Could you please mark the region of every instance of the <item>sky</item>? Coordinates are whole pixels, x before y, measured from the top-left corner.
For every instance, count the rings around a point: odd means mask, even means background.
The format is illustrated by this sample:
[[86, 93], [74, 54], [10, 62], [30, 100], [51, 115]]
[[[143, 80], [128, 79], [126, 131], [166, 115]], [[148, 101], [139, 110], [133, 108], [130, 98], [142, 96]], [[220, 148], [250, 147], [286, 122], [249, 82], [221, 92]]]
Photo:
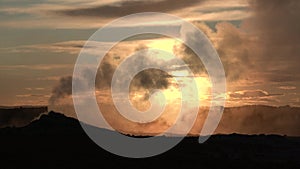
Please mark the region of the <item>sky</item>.
[[[277, 0], [226, 0], [226, 2], [218, 0], [163, 0], [147, 1], [139, 0], [133, 1], [111, 0], [102, 1], [92, 0], [85, 1], [75, 0], [51, 0], [35, 1], [1, 0], [0, 15], [0, 34], [1, 38], [0, 55], [0, 94], [0, 105], [48, 105], [56, 95], [55, 91], [64, 79], [68, 79], [72, 75], [75, 62], [80, 51], [85, 42], [94, 32], [105, 24], [119, 17], [139, 12], [164, 12], [181, 17], [194, 24], [206, 34], [217, 50], [224, 66], [227, 79], [226, 107], [254, 104], [273, 105], [278, 106], [285, 105], [300, 106], [299, 86], [300, 80], [299, 56], [300, 52], [299, 31], [300, 3], [296, 0], [281, 1]], [[144, 36], [139, 38], [133, 38], [121, 43], [110, 52], [115, 56], [123, 58], [142, 46], [157, 48], [176, 53], [183, 56], [188, 65], [194, 61], [195, 57], [185, 49], [183, 45], [170, 38]], [[203, 73], [198, 71], [200, 85], [204, 88], [201, 95], [204, 100], [208, 100], [210, 83]], [[67, 96], [68, 91], [63, 91], [61, 98]], [[121, 28], [129, 28], [134, 26], [124, 24]], [[109, 58], [107, 63], [111, 64]]]

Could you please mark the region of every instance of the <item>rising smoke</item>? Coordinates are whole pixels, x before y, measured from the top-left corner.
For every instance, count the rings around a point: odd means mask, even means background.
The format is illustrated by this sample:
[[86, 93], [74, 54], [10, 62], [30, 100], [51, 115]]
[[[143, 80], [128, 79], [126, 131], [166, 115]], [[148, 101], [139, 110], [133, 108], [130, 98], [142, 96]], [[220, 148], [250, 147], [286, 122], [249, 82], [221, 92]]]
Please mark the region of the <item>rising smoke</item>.
[[58, 85], [53, 88], [52, 93], [52, 94], [49, 100], [49, 104], [51, 105], [55, 104], [55, 103], [58, 99], [66, 97], [71, 95], [72, 93], [72, 77], [70, 76], [66, 76], [68, 77], [62, 77], [59, 81]]
[[[255, 74], [254, 78], [264, 78], [265, 81], [270, 82], [294, 81], [300, 79], [299, 54], [300, 56], [300, 1], [296, 0], [251, 0], [249, 4], [253, 15], [249, 18], [243, 21], [241, 25], [237, 26], [228, 22], [217, 23], [215, 31], [203, 23], [195, 24], [210, 38], [217, 50], [224, 66], [228, 82], [246, 79], [253, 81], [249, 76]], [[292, 115], [285, 115], [286, 111], [293, 108], [282, 108], [258, 107], [249, 107], [226, 109], [222, 120], [217, 131], [220, 133], [229, 133], [234, 132], [258, 134], [259, 133], [288, 133], [292, 135], [300, 135], [298, 109], [293, 109]], [[143, 88], [147, 89], [160, 88], [167, 88], [169, 84], [168, 75], [156, 70], [150, 70], [140, 74], [133, 80], [132, 84], [134, 88]], [[190, 67], [194, 74], [202, 74], [206, 70], [196, 55], [190, 49], [183, 46], [177, 46], [173, 48], [175, 54], [182, 57], [186, 63]], [[97, 87], [100, 88], [110, 86], [112, 75], [117, 66], [108, 59], [100, 67], [97, 76]], [[50, 103], [54, 103], [71, 94], [71, 77], [63, 77], [58, 86], [54, 87]], [[205, 113], [200, 113], [192, 132], [198, 133], [205, 118]], [[159, 123], [153, 123], [151, 127], [147, 125], [152, 130], [157, 130], [170, 123], [167, 117]], [[120, 118], [110, 118], [117, 126]], [[131, 129], [139, 132], [135, 125]], [[264, 92], [259, 94], [266, 95]], [[128, 121], [126, 125], [130, 126]], [[278, 112], [274, 113], [275, 109]]]
[[[155, 89], [166, 89], [170, 84], [170, 80], [169, 82], [170, 75], [166, 72], [156, 69], [146, 69], [136, 75], [133, 79], [130, 86], [130, 91], [139, 90], [146, 90], [148, 91], [144, 98], [148, 98], [148, 94]], [[113, 59], [110, 55], [106, 55], [103, 60], [99, 66], [99, 68], [97, 72], [95, 85], [97, 89], [101, 90], [102, 89], [110, 89], [111, 85], [112, 78], [115, 71], [118, 66], [118, 64], [113, 63]], [[49, 105], [53, 105], [59, 102], [59, 100], [68, 97], [72, 94], [72, 76], [68, 76], [66, 77], [62, 77], [59, 82], [57, 86], [54, 87], [52, 91], [52, 95], [49, 100]], [[156, 60], [149, 57], [142, 57], [145, 59], [138, 59], [136, 64], [129, 67], [125, 70], [120, 70], [124, 77], [127, 75], [128, 69], [134, 70], [140, 67], [146, 67], [152, 62], [156, 62]], [[84, 73], [88, 76], [92, 70], [87, 69]], [[135, 51], [143, 49], [147, 48], [139, 46]], [[144, 55], [147, 55], [147, 52], [144, 52]]]

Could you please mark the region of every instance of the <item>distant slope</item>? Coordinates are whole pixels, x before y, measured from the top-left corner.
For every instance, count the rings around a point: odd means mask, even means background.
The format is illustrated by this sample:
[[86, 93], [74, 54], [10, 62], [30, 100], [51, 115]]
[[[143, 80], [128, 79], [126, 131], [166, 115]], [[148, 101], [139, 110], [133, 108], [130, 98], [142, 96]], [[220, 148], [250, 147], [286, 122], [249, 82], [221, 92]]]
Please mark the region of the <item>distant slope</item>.
[[[247, 105], [249, 106], [231, 107], [226, 107], [222, 116], [222, 118], [214, 134], [228, 134], [232, 133], [249, 134], [273, 134], [293, 136], [300, 136], [300, 107], [282, 106], [278, 107], [262, 105]], [[139, 133], [142, 129], [142, 132], [147, 133], [153, 133], [153, 129], [162, 128], [169, 128], [168, 124], [172, 124], [174, 122], [168, 119], [163, 119], [157, 123], [151, 123], [151, 125], [141, 126], [139, 131], [138, 128], [135, 124], [123, 121], [126, 125], [128, 130], [133, 129], [135, 130], [130, 132], [134, 132]], [[208, 108], [204, 107], [201, 107], [197, 118], [195, 124], [190, 133], [192, 135], [197, 135], [201, 130], [204, 122], [207, 116]], [[113, 120], [111, 124], [115, 124], [114, 128], [123, 129], [123, 123], [114, 122], [123, 119], [109, 114], [117, 114], [116, 110], [107, 105], [103, 108], [102, 113], [105, 114]], [[63, 110], [57, 112], [62, 112], [69, 115], [69, 116], [76, 117], [76, 115], [74, 112], [74, 106], [60, 108]], [[184, 118], [187, 124], [192, 123], [192, 121], [189, 113], [185, 113]]]
[[224, 133], [228, 134], [231, 133], [256, 134], [266, 133], [269, 134], [276, 134], [294, 136], [300, 136], [300, 108], [296, 107], [284, 106], [278, 107], [259, 105], [248, 105], [250, 106], [232, 107], [225, 108], [222, 118], [218, 127], [215, 133]]

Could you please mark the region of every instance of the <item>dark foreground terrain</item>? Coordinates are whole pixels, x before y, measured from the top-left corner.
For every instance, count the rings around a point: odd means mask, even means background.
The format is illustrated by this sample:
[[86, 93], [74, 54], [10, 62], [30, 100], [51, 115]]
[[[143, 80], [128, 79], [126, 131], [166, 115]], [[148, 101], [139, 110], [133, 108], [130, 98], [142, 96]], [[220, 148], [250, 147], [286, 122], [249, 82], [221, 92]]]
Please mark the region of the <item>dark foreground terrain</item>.
[[18, 168], [39, 168], [43, 169], [50, 168], [56, 169], [65, 168], [106, 168], [110, 169], [115, 168], [129, 169], [166, 168], [205, 168], [237, 168], [241, 169], [246, 168], [262, 168], [295, 169], [300, 168], [300, 138], [271, 135], [239, 135], [235, 134], [229, 135], [216, 135], [211, 137], [208, 141], [203, 144], [198, 144], [197, 139], [190, 137], [185, 139], [179, 144], [171, 150], [163, 154], [154, 157], [143, 159], [132, 159], [120, 157], [109, 153], [99, 147], [88, 138], [81, 128], [78, 121], [57, 113], [51, 112], [47, 115], [42, 115], [40, 119], [33, 122], [27, 126], [20, 128], [6, 128], [0, 129], [0, 151], [1, 155], [0, 168], [5, 168], [9, 169]]

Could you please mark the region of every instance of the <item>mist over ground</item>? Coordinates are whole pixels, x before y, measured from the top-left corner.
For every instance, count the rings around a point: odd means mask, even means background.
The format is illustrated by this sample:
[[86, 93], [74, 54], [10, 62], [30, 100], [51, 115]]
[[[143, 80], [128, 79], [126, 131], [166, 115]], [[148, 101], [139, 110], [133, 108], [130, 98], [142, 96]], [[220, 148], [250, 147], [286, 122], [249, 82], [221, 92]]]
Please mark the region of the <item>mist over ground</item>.
[[[300, 108], [296, 107], [284, 106], [278, 107], [259, 105], [248, 105], [250, 106], [232, 107], [225, 107], [222, 118], [214, 134], [229, 134], [233, 133], [248, 134], [275, 134], [293, 136], [300, 136]], [[139, 135], [156, 134], [162, 132], [173, 124], [173, 121], [164, 116], [150, 123], [142, 124], [134, 123], [128, 120], [124, 120], [111, 106], [106, 105], [102, 112], [109, 123], [116, 129], [120, 131]], [[208, 112], [208, 108], [200, 108], [196, 121], [189, 134], [192, 135], [197, 135], [201, 130]], [[58, 112], [62, 112], [68, 116], [76, 118], [76, 115], [72, 106], [64, 106], [60, 107], [51, 107], [48, 109], [54, 110]], [[186, 114], [184, 120], [189, 120], [189, 114]], [[180, 130], [178, 130], [179, 134]]]

